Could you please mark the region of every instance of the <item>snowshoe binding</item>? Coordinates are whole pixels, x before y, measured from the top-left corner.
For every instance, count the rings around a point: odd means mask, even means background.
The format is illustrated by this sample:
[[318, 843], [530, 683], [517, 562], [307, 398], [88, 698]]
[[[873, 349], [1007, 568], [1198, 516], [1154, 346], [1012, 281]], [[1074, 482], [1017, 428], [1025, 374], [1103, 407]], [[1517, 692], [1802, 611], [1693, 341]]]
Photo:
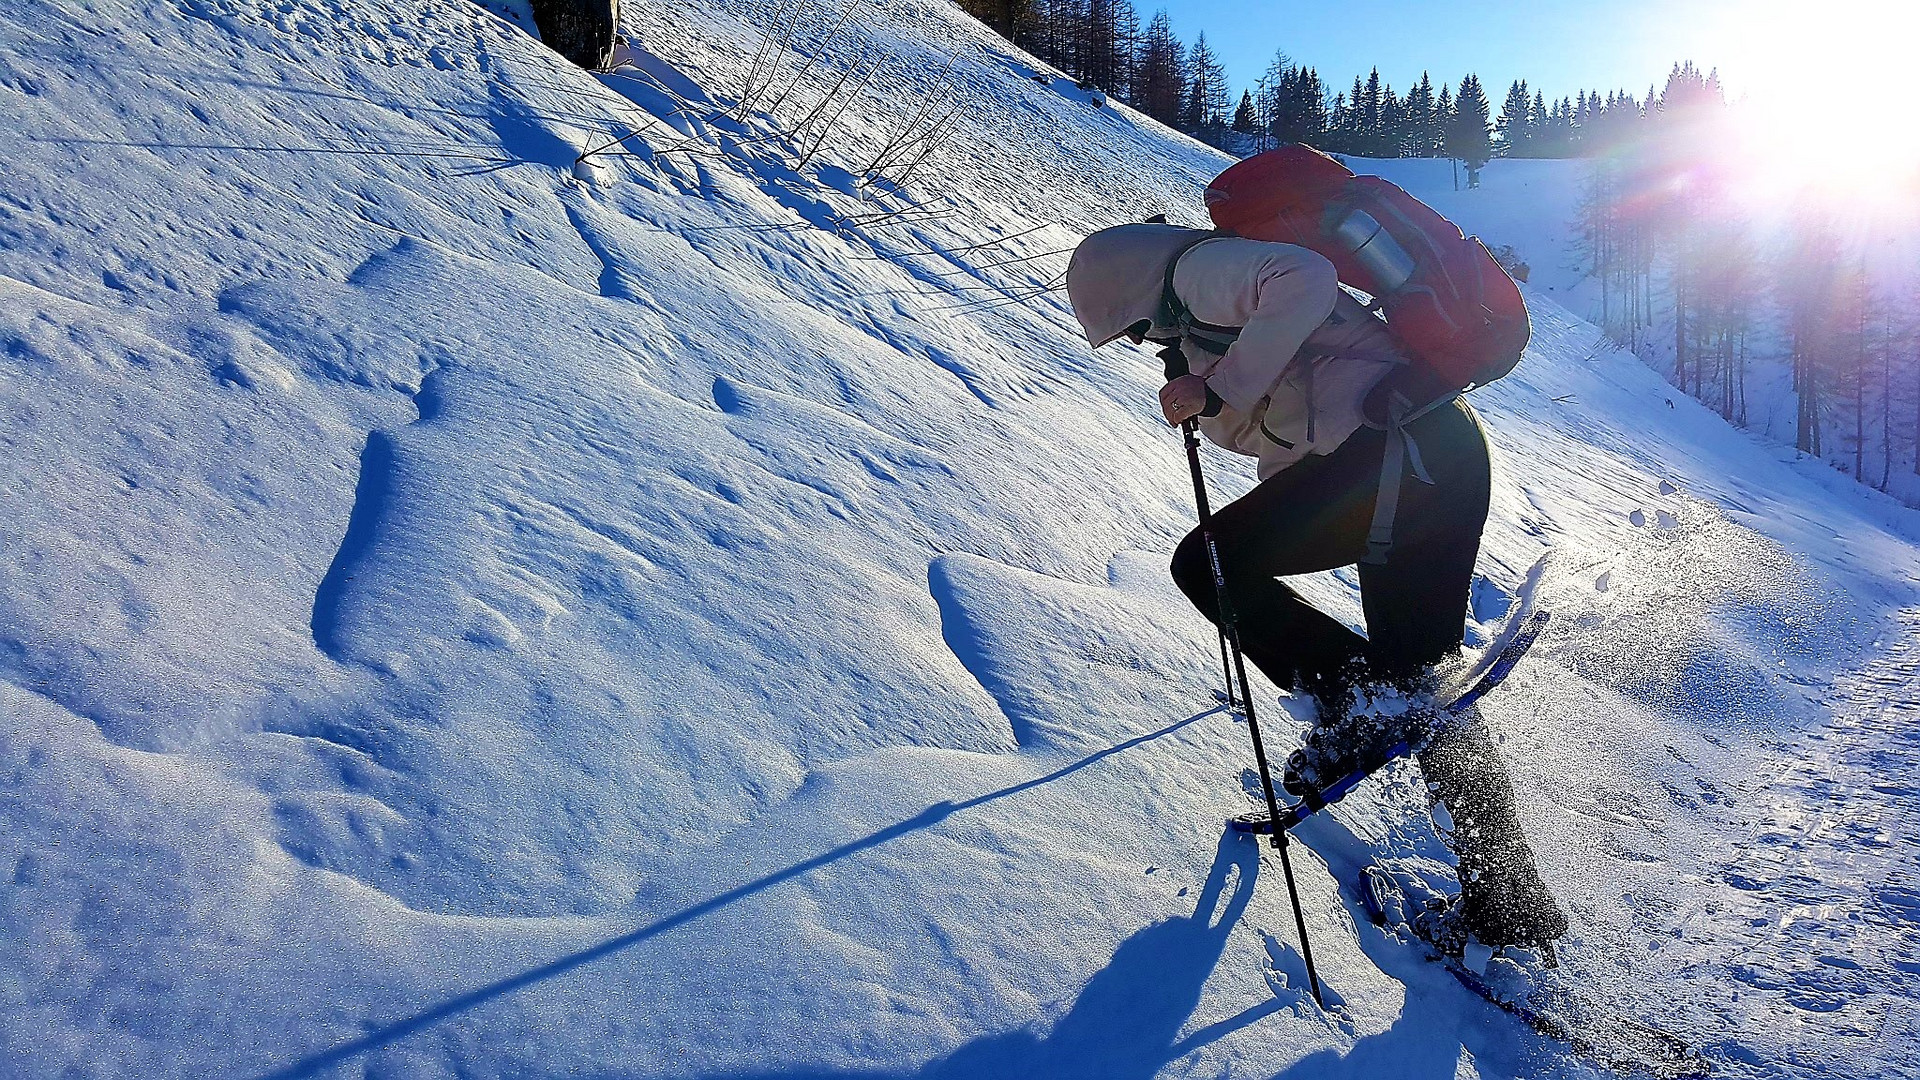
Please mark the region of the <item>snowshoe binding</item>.
[[1443, 710], [1436, 699], [1437, 683], [1429, 673], [1419, 677], [1395, 681], [1361, 682], [1313, 690], [1319, 714], [1313, 727], [1305, 735], [1302, 746], [1289, 755], [1282, 774], [1282, 787], [1295, 798], [1313, 798], [1344, 778], [1357, 774], [1370, 774], [1396, 758], [1418, 752], [1441, 722]]

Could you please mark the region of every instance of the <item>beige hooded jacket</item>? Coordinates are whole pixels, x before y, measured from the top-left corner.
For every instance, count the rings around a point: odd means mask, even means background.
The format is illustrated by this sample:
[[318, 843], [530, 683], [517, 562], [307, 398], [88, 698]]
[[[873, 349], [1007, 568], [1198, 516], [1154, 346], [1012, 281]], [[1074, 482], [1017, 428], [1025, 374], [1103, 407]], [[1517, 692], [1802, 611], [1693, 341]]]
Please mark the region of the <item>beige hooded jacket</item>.
[[[1217, 416], [1200, 418], [1201, 431], [1215, 444], [1259, 459], [1258, 474], [1264, 480], [1310, 454], [1330, 454], [1364, 423], [1361, 406], [1368, 392], [1404, 358], [1384, 324], [1338, 286], [1334, 268], [1325, 258], [1303, 247], [1230, 237], [1206, 240], [1182, 255], [1172, 284], [1196, 320], [1245, 329], [1222, 357], [1187, 342], [1182, 346], [1189, 365], [1225, 404]], [[1176, 331], [1161, 301], [1166, 264], [1181, 248], [1205, 234], [1197, 230], [1158, 224], [1131, 224], [1096, 232], [1076, 248], [1068, 272], [1069, 299], [1091, 345], [1097, 348], [1122, 337], [1143, 320], [1153, 325], [1147, 337], [1172, 337]]]

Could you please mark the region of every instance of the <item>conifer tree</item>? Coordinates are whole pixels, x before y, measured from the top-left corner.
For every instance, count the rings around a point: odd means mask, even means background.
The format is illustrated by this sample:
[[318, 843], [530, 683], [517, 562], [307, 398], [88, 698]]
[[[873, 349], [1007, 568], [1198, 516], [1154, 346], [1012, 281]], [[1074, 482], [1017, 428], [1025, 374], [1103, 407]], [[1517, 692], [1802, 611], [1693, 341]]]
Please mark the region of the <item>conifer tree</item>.
[[1153, 119], [1170, 126], [1177, 126], [1188, 82], [1184, 47], [1173, 33], [1168, 13], [1162, 8], [1154, 15], [1142, 37], [1134, 66], [1131, 103]]
[[1238, 134], [1249, 136], [1255, 135], [1259, 129], [1259, 124], [1253, 97], [1250, 91], [1243, 90], [1242, 99], [1234, 114], [1231, 129]]
[[1352, 125], [1353, 110], [1348, 101], [1347, 95], [1343, 92], [1335, 95], [1328, 108], [1328, 126], [1323, 138], [1324, 145], [1320, 148], [1329, 152], [1340, 153], [1351, 152], [1348, 141]]
[[1183, 129], [1209, 142], [1219, 143], [1227, 122], [1226, 114], [1230, 100], [1224, 68], [1214, 55], [1203, 32], [1198, 37], [1188, 56], [1189, 83], [1181, 117]]
[[1083, 38], [1085, 50], [1080, 63], [1080, 77], [1090, 84], [1112, 93], [1125, 94], [1130, 56], [1138, 30], [1138, 21], [1130, 0], [1087, 0], [1086, 16], [1087, 24]]
[[1021, 36], [1033, 18], [1032, 0], [961, 0], [962, 9], [1010, 41], [1014, 40]]
[[[1274, 141], [1281, 143], [1303, 143], [1324, 149], [1334, 149], [1333, 144], [1329, 142], [1331, 121], [1323, 84], [1315, 70], [1303, 67], [1290, 67], [1282, 76], [1275, 100], [1275, 108], [1269, 119], [1269, 129]], [[1336, 103], [1343, 103], [1345, 98], [1339, 98]]]
[[1362, 77], [1355, 75], [1351, 89], [1344, 97], [1344, 108], [1340, 107], [1341, 98], [1336, 97], [1336, 107], [1329, 141], [1337, 147], [1339, 152], [1351, 154], [1364, 154], [1368, 130], [1366, 96], [1366, 87]]
[[1381, 80], [1376, 66], [1370, 73], [1364, 85], [1355, 82], [1359, 89], [1354, 98], [1356, 111], [1355, 126], [1355, 153], [1371, 156], [1381, 156], [1385, 132], [1383, 112], [1384, 101]]
[[1256, 120], [1258, 127], [1256, 150], [1272, 149], [1277, 143], [1281, 126], [1281, 117], [1287, 106], [1288, 83], [1293, 67], [1291, 60], [1283, 50], [1277, 50], [1258, 82], [1254, 101]]
[[1449, 156], [1458, 160], [1468, 169], [1468, 188], [1478, 187], [1478, 173], [1491, 158], [1493, 151], [1490, 134], [1490, 105], [1477, 75], [1468, 75], [1463, 79], [1455, 99], [1454, 122], [1448, 131], [1447, 150]]
[[1831, 360], [1841, 246], [1835, 228], [1818, 212], [1805, 208], [1794, 215], [1795, 231], [1790, 252], [1776, 280], [1785, 314], [1792, 369], [1792, 387], [1797, 397], [1796, 450], [1817, 456], [1822, 456], [1826, 391], [1832, 385]]
[[1528, 149], [1529, 120], [1531, 112], [1531, 102], [1525, 80], [1516, 80], [1511, 85], [1499, 116], [1495, 129], [1500, 138], [1499, 154], [1504, 157], [1524, 157]]
[[1829, 327], [1825, 343], [1827, 360], [1836, 390], [1844, 395], [1842, 406], [1847, 425], [1842, 438], [1846, 449], [1851, 451], [1853, 477], [1863, 483], [1867, 442], [1867, 425], [1871, 410], [1868, 391], [1873, 384], [1870, 326], [1878, 320], [1879, 314], [1864, 259], [1860, 259], [1839, 271], [1828, 315]]
[[1406, 134], [1406, 120], [1404, 104], [1389, 86], [1383, 86], [1381, 98], [1379, 129], [1375, 137], [1374, 154], [1384, 157], [1397, 157], [1403, 155], [1402, 144]]
[[1436, 107], [1431, 82], [1427, 73], [1423, 72], [1420, 80], [1409, 93], [1403, 104], [1404, 117], [1403, 136], [1399, 151], [1403, 156], [1430, 157], [1437, 152], [1436, 124], [1435, 113]]
[[1898, 350], [1902, 358], [1900, 363], [1913, 374], [1913, 396], [1914, 408], [1911, 446], [1914, 450], [1914, 473], [1920, 476], [1920, 272], [1909, 276], [1909, 291], [1906, 304], [1902, 305], [1903, 317], [1898, 328], [1892, 349]]

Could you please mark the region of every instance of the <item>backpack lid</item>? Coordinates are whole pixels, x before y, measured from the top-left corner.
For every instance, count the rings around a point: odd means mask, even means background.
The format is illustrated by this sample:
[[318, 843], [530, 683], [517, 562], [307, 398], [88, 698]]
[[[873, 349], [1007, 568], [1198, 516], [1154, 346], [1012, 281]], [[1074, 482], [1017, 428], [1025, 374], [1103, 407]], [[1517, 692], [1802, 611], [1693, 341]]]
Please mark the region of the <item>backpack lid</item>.
[[1319, 206], [1336, 197], [1355, 174], [1336, 159], [1297, 142], [1248, 158], [1226, 169], [1208, 185], [1204, 196], [1210, 217], [1218, 228], [1246, 235], [1301, 207]]

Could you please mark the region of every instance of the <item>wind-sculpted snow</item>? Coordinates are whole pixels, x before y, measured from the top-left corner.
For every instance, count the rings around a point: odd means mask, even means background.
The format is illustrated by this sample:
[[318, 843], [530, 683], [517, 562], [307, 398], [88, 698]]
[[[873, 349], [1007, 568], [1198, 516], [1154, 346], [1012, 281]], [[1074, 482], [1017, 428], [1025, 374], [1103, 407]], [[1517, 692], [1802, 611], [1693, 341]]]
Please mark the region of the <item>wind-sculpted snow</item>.
[[[1442, 887], [1450, 870], [1412, 766], [1396, 767], [1302, 829], [1295, 862], [1329, 1010], [1313, 1005], [1277, 866], [1220, 822], [1248, 808], [1246, 729], [1214, 705], [1218, 647], [1164, 571], [1193, 514], [1179, 439], [1154, 418], [1158, 367], [1144, 351], [1089, 353], [1056, 289], [1068, 249], [1089, 230], [1163, 211], [1193, 223], [1219, 156], [1043, 71], [940, 0], [875, 3], [836, 34], [827, 7], [697, 3], [629, 9], [632, 66], [598, 77], [569, 68], [510, 21], [465, 2], [0, 4], [0, 849], [0, 1074], [29, 1076], [602, 1075], [661, 1077], [1577, 1076], [1583, 1070], [1364, 920], [1347, 884], [1366, 862]], [[1479, 192], [1442, 191], [1443, 172], [1396, 162], [1404, 183], [1536, 263], [1536, 345], [1514, 376], [1475, 395], [1499, 454], [1496, 500], [1468, 632], [1481, 642], [1543, 549], [1554, 628], [1485, 710], [1507, 753], [1546, 876], [1576, 916], [1566, 970], [1604, 1000], [1697, 1039], [1729, 1075], [1898, 1075], [1914, 1054], [1912, 739], [1913, 515], [1722, 426], [1558, 306], [1564, 167], [1502, 161]], [[1302, 580], [1314, 602], [1357, 620], [1352, 573]], [[1260, 713], [1277, 756], [1300, 726], [1270, 687]], [[1207, 452], [1216, 501], [1252, 483], [1246, 466]]]

